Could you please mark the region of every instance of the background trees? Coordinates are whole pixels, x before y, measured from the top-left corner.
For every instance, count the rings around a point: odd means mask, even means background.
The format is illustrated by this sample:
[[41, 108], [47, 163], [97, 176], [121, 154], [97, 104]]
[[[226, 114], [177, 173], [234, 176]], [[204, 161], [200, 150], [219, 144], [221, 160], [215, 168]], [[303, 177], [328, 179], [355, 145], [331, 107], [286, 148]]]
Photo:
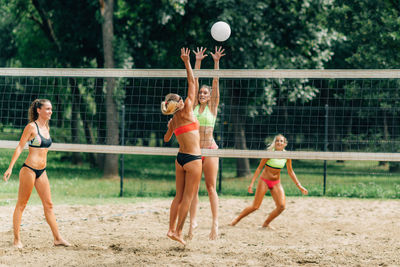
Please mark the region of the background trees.
[[[232, 29], [231, 38], [223, 44], [228, 55], [221, 63], [221, 68], [230, 69], [311, 68], [399, 68], [399, 61], [399, 6], [395, 1], [383, 0], [352, 3], [341, 0], [300, 1], [278, 0], [249, 1], [233, 0], [120, 0], [113, 1], [99, 0], [73, 0], [67, 1], [51, 0], [0, 0], [0, 64], [4, 67], [68, 67], [166, 68], [182, 68], [178, 53], [180, 46], [213, 48], [217, 44], [210, 36], [211, 25], [219, 19], [229, 23]], [[118, 107], [115, 97], [121, 93], [113, 80], [97, 79], [85, 86], [81, 86], [79, 80], [71, 78], [67, 84], [69, 96], [57, 100], [60, 108], [64, 109], [72, 130], [71, 137], [83, 134], [87, 143], [116, 144], [119, 140], [110, 138], [118, 135], [118, 126], [111, 120], [117, 117]], [[271, 87], [269, 93], [261, 93], [251, 85], [237, 82], [231, 85], [234, 95], [246, 94], [257, 95], [256, 101], [244, 103], [225, 94], [225, 102], [231, 112], [225, 118], [236, 134], [235, 147], [245, 149], [248, 142], [242, 122], [251, 117], [254, 111], [267, 115], [274, 111], [272, 107], [280, 105], [276, 96], [283, 102], [312, 101], [317, 91], [323, 94], [330, 94], [322, 88], [308, 86], [295, 81], [289, 87]], [[393, 100], [377, 103], [384, 118], [393, 118], [398, 113], [392, 108], [398, 106], [396, 96]], [[107, 160], [104, 155], [90, 155], [89, 161], [105, 171], [108, 162], [117, 167], [117, 162]], [[395, 120], [382, 120], [382, 136], [390, 139]], [[237, 176], [244, 175], [249, 172], [247, 159], [239, 159]], [[352, 121], [336, 123], [344, 126], [345, 130], [352, 132]], [[95, 127], [86, 122], [88, 115], [94, 117], [98, 123]], [[367, 112], [356, 115], [360, 119], [367, 119], [371, 114]], [[350, 95], [346, 95], [329, 97], [340, 97], [340, 101], [349, 101]], [[212, 68], [212, 61], [205, 61], [202, 68]], [[75, 153], [73, 159], [76, 163], [82, 160], [80, 155]], [[109, 17], [100, 11], [113, 10]], [[287, 132], [288, 137], [294, 138], [296, 132]], [[337, 131], [337, 139], [341, 141], [342, 135]], [[116, 174], [115, 168], [105, 174]], [[85, 129], [81, 132], [76, 130], [81, 127]], [[366, 100], [371, 96], [363, 95]]]

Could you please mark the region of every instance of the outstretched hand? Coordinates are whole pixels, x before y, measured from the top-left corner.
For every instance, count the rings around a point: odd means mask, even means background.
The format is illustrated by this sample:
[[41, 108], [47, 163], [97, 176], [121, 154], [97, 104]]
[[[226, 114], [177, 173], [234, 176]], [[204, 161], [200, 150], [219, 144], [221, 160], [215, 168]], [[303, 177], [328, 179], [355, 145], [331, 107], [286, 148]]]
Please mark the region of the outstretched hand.
[[185, 62], [187, 62], [191, 59], [189, 57], [190, 51], [190, 49], [188, 48], [181, 48], [181, 57], [180, 55], [181, 59]]
[[215, 53], [212, 53], [211, 51], [212, 58], [213, 56], [214, 61], [219, 61], [221, 57], [225, 56], [224, 51], [226, 50], [222, 48], [222, 46], [219, 47], [219, 49], [216, 45], [215, 49]]
[[194, 51], [194, 53], [196, 56], [196, 60], [202, 60], [209, 55], [205, 54], [204, 54], [207, 49], [208, 48], [204, 48], [204, 50], [202, 46], [200, 49], [197, 47], [197, 51]]

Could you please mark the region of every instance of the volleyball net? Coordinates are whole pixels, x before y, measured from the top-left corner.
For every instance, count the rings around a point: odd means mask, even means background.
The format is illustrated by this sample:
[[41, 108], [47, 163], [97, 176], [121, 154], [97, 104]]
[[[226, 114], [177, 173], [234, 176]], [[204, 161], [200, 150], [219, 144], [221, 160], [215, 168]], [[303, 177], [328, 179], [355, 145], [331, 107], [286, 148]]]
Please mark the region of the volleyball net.
[[[400, 130], [399, 126], [400, 92], [400, 70], [194, 70], [195, 76], [199, 77], [200, 85], [211, 85], [214, 77], [219, 77], [220, 95], [220, 104], [214, 132], [214, 137], [220, 149], [216, 150], [203, 149], [203, 155], [236, 158], [281, 158], [320, 160], [353, 160], [400, 161]], [[0, 148], [15, 148], [27, 121], [29, 104], [36, 98], [48, 98], [53, 104], [53, 113], [50, 125], [54, 144], [51, 149], [59, 151], [125, 154], [176, 155], [178, 145], [175, 138], [164, 144], [163, 139], [170, 116], [161, 115], [160, 104], [167, 93], [176, 93], [184, 97], [187, 93], [186, 70], [147, 69], [139, 70], [111, 69], [24, 69], [0, 68]], [[287, 152], [266, 152], [266, 147], [279, 132], [288, 139]]]

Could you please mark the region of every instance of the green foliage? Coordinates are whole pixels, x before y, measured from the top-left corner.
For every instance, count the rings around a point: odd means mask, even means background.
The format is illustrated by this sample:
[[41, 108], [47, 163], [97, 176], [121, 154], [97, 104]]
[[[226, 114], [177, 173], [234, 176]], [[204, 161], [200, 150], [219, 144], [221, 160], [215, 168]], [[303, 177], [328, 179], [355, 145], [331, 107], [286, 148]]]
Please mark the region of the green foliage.
[[331, 64], [334, 68], [362, 68], [364, 69], [399, 68], [400, 64], [400, 56], [398, 52], [400, 48], [400, 34], [399, 30], [400, 24], [400, 7], [398, 1], [374, 0], [368, 0], [355, 2], [351, 1], [336, 0], [334, 7], [328, 18], [329, 25], [334, 29], [341, 33], [345, 38], [343, 42], [337, 45], [335, 51], [338, 55]]
[[[47, 171], [50, 181], [53, 199], [55, 203], [64, 203], [73, 204], [80, 203], [93, 204], [110, 201], [115, 202], [125, 201], [118, 198], [120, 190], [120, 181], [116, 179], [101, 179], [102, 173], [98, 170], [91, 168], [88, 163], [81, 165], [74, 165], [65, 160], [69, 153], [49, 152]], [[379, 166], [377, 162], [359, 162], [355, 161], [340, 163], [333, 161], [328, 161], [327, 187], [326, 196], [337, 197], [378, 198], [400, 199], [400, 175], [389, 174], [387, 166]], [[137, 197], [173, 197], [175, 193], [175, 185], [174, 156], [151, 156], [125, 155], [124, 196], [130, 199]], [[323, 196], [323, 161], [311, 161], [295, 160], [292, 165], [300, 181], [309, 191], [309, 196]], [[250, 181], [250, 177], [235, 178], [235, 159], [223, 159], [223, 175], [221, 196], [251, 196], [247, 192], [247, 187]], [[25, 150], [15, 165], [11, 179], [0, 187], [0, 205], [15, 204], [18, 188], [18, 176], [19, 170], [27, 155]], [[296, 187], [284, 169], [281, 177], [286, 196], [301, 196], [300, 192]], [[0, 155], [0, 170], [4, 171], [8, 166], [13, 150], [1, 150]], [[199, 196], [208, 196], [203, 178], [202, 178]], [[30, 203], [40, 203], [38, 196], [34, 192]], [[258, 160], [251, 160], [251, 168], [253, 172], [258, 164]]]

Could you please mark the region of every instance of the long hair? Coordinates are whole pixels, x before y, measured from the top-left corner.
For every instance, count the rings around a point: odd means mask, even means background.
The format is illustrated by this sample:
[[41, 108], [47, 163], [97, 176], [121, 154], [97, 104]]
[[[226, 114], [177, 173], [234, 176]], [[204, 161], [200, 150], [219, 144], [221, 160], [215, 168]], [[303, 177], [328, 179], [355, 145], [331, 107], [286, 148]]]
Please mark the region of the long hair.
[[181, 98], [179, 95], [170, 93], [165, 97], [165, 101], [162, 101], [161, 106], [161, 110], [162, 114], [167, 115], [171, 115], [175, 113], [179, 109], [178, 105]]
[[286, 137], [281, 134], [277, 134], [274, 138], [272, 142], [268, 145], [267, 150], [268, 151], [275, 151], [275, 144], [277, 137], [283, 137], [286, 145], [288, 142], [286, 138]]
[[[37, 120], [39, 116], [38, 112], [37, 111], [38, 107], [40, 110], [42, 106], [46, 103], [51, 103], [50, 100], [46, 99], [35, 99], [31, 104], [28, 111], [28, 116], [29, 122], [33, 122]], [[47, 128], [49, 128], [48, 121], [46, 124]]]

